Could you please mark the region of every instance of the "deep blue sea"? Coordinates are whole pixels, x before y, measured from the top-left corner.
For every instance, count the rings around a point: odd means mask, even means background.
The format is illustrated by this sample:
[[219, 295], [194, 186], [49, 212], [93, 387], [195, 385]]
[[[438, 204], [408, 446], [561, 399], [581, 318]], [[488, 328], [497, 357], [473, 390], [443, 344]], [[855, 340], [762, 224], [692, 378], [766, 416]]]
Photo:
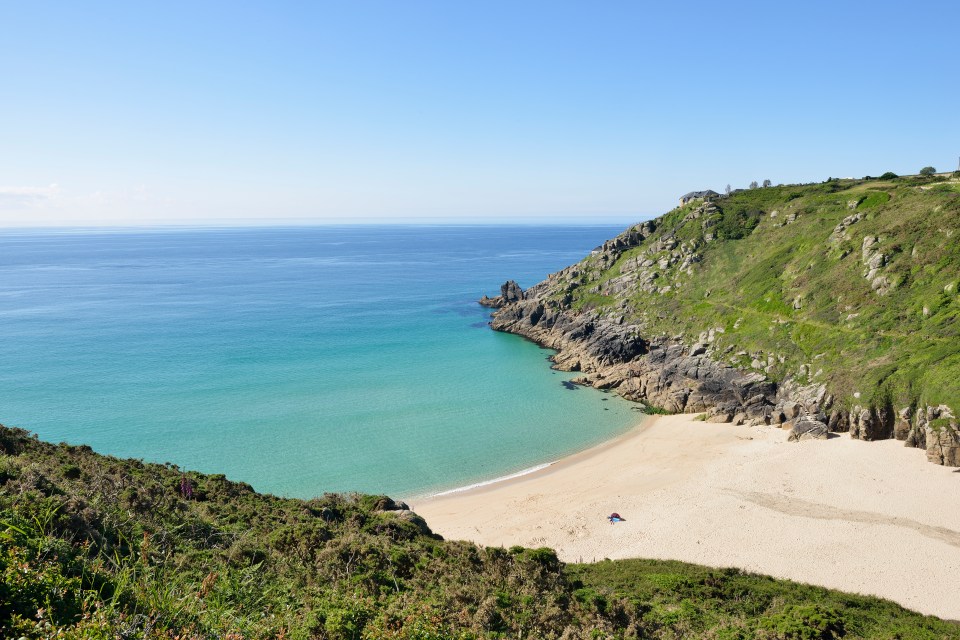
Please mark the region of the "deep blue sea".
[[174, 464], [251, 483], [257, 490], [304, 498], [330, 491], [362, 491], [410, 497], [449, 489], [525, 470], [622, 433], [640, 419], [635, 407], [613, 395], [568, 384], [571, 375], [549, 369], [549, 352], [521, 338], [492, 331], [487, 325], [489, 313], [474, 302], [483, 294], [496, 295], [501, 282], [512, 277], [525, 287], [580, 259], [621, 227], [333, 226], [329, 227], [86, 231], [0, 231], [0, 423], [32, 430], [45, 440], [88, 444], [101, 453]]

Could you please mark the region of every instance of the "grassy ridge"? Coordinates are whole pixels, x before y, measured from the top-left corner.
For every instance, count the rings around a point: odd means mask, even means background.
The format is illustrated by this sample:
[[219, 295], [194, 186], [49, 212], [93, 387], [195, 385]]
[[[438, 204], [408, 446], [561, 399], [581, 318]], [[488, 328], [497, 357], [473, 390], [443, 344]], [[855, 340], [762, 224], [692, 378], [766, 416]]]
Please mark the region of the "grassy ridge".
[[446, 638], [833, 638], [960, 638], [960, 625], [909, 612], [891, 603], [742, 573], [667, 562], [604, 562], [596, 565], [564, 566], [551, 549], [489, 548], [438, 539], [417, 517], [384, 496], [328, 496], [306, 501], [265, 496], [222, 476], [183, 472], [175, 467], [100, 456], [88, 448], [42, 443], [20, 430], [0, 427], [0, 638], [400, 638], [424, 640]]
[[[884, 180], [833, 180], [823, 184], [781, 186], [740, 191], [716, 200], [714, 209], [704, 211], [699, 201], [675, 209], [656, 220], [656, 233], [609, 264], [602, 253], [583, 260], [576, 278], [556, 284], [555, 298], [571, 293], [573, 308], [606, 310], [640, 326], [647, 335], [680, 336], [693, 343], [706, 331], [715, 329], [714, 353], [738, 367], [761, 370], [775, 381], [822, 382], [841, 404], [890, 402], [899, 407], [921, 404], [960, 406], [960, 178], [933, 177]], [[654, 265], [656, 289], [651, 291], [630, 280], [638, 259], [658, 260], [683, 249], [699, 259], [684, 270], [683, 264]], [[674, 239], [681, 248], [657, 250], [657, 242]], [[625, 289], [612, 291], [613, 282], [625, 282]], [[864, 238], [878, 239], [864, 252]]]
[[568, 572], [580, 588], [576, 593], [582, 599], [591, 599], [603, 607], [608, 596], [624, 598], [645, 611], [646, 618], [670, 627], [675, 637], [707, 637], [741, 640], [756, 638], [931, 638], [954, 637], [958, 627], [932, 618], [902, 619], [899, 606], [888, 601], [830, 590], [743, 572], [733, 569], [714, 569], [680, 562], [637, 559], [570, 566]]

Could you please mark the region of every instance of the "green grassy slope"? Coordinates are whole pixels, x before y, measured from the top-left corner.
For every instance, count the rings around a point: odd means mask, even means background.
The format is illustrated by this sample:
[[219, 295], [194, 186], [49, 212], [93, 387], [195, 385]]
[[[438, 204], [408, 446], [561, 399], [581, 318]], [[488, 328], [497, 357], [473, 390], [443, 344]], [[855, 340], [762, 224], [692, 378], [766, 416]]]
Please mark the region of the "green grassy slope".
[[[482, 548], [467, 543], [443, 541], [425, 531], [423, 523], [385, 497], [328, 495], [308, 501], [270, 497], [221, 476], [184, 472], [174, 467], [99, 456], [88, 448], [42, 443], [19, 430], [0, 427], [0, 638], [400, 638], [426, 640], [444, 638], [834, 638], [960, 638], [960, 625], [914, 614], [891, 603], [747, 574], [666, 562], [604, 562], [594, 566], [564, 566], [550, 549]], [[183, 479], [188, 479], [194, 495], [184, 496]]]
[[960, 406], [960, 178], [937, 177], [884, 180], [836, 180], [820, 184], [784, 186], [740, 191], [706, 206], [698, 201], [673, 210], [656, 220], [656, 232], [609, 264], [607, 254], [592, 255], [576, 266], [575, 276], [551, 283], [551, 296], [580, 309], [596, 309], [618, 315], [640, 326], [646, 335], [681, 336], [689, 343], [703, 339], [702, 333], [714, 330], [713, 352], [724, 361], [745, 369], [763, 370], [772, 380], [823, 383], [842, 405], [891, 403], [896, 406], [939, 405]]
[[643, 616], [652, 628], [669, 628], [674, 637], [704, 637], [744, 640], [755, 638], [889, 638], [950, 637], [957, 632], [956, 626], [930, 618], [906, 620], [900, 616], [900, 607], [888, 601], [839, 592], [729, 569], [714, 569], [672, 561], [637, 559], [571, 566], [567, 571], [580, 588], [576, 593], [579, 598], [594, 601], [598, 607], [608, 606], [608, 599], [622, 598], [644, 611]]

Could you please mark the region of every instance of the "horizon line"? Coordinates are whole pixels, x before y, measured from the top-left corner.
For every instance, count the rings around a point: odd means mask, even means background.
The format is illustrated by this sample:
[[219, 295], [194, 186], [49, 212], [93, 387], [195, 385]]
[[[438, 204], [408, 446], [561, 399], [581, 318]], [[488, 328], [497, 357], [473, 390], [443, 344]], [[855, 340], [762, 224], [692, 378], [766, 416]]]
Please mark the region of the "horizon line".
[[630, 225], [650, 219], [652, 215], [641, 216], [628, 218], [595, 220], [581, 219], [539, 220], [491, 220], [485, 221], [427, 220], [405, 221], [398, 220], [332, 221], [261, 220], [253, 221], [193, 222], [186, 223], [166, 222], [123, 224], [100, 223], [96, 224], [80, 224], [10, 225], [0, 223], [0, 232], [87, 231], [157, 230], [248, 229], [330, 227], [362, 227], [366, 226], [421, 227], [475, 227], [568, 226], [572, 227]]

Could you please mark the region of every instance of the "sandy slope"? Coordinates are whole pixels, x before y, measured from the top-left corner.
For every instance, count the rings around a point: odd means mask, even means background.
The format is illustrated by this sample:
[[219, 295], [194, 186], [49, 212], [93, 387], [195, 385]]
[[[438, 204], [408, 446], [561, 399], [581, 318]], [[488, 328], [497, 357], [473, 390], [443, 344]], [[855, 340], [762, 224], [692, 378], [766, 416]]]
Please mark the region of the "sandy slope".
[[[669, 558], [717, 566], [734, 566], [779, 577], [889, 598], [909, 608], [947, 618], [960, 619], [960, 472], [927, 463], [923, 452], [892, 441], [865, 443], [842, 436], [826, 441], [787, 443], [785, 432], [771, 427], [752, 428], [702, 423], [683, 415], [651, 419], [622, 438], [559, 462], [533, 474], [460, 493], [413, 502], [415, 508], [437, 532], [450, 539], [468, 539], [484, 545], [550, 546], [557, 549], [562, 559], [570, 561], [640, 557]], [[604, 517], [615, 510], [628, 520], [611, 526]]]

